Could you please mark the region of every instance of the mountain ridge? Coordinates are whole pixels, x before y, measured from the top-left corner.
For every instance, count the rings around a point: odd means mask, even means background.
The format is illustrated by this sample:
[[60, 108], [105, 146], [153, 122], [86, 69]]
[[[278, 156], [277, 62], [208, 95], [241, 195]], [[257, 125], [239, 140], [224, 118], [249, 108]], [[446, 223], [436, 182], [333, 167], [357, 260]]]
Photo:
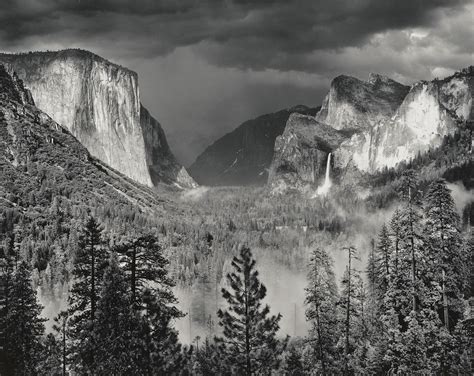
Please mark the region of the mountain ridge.
[[266, 183], [273, 154], [274, 145], [276, 137], [282, 133], [289, 117], [294, 112], [315, 114], [317, 109], [301, 105], [297, 105], [290, 108], [267, 114], [245, 121], [233, 130], [215, 141], [200, 154], [189, 168], [189, 172], [199, 184], [212, 185], [262, 185]]

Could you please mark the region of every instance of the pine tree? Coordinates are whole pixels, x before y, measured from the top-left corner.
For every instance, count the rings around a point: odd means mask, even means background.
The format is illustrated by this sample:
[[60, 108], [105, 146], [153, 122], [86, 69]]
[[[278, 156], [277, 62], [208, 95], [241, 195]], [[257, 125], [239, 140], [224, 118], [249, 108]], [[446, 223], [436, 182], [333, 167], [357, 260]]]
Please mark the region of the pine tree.
[[371, 359], [368, 360], [368, 366], [375, 370], [379, 370], [382, 366], [383, 350], [384, 346], [382, 314], [384, 313], [384, 297], [387, 292], [391, 275], [394, 271], [392, 256], [394, 249], [387, 225], [384, 223], [379, 233], [377, 244], [373, 244], [372, 253], [369, 257], [367, 268], [368, 284], [366, 311], [367, 319], [365, 325], [366, 333], [366, 337], [370, 337], [370, 344], [377, 349], [377, 353], [370, 355]]
[[373, 238], [371, 241], [371, 250], [368, 256], [366, 272], [369, 285], [370, 289], [374, 290], [378, 288], [378, 284], [377, 265], [376, 245], [375, 241]]
[[137, 308], [141, 308], [142, 303], [141, 300], [142, 294], [145, 288], [150, 289], [160, 296], [163, 304], [170, 305], [177, 302], [171, 290], [175, 283], [168, 276], [167, 267], [169, 263], [167, 259], [163, 256], [161, 247], [157, 238], [151, 235], [143, 235], [127, 241], [113, 248], [120, 256], [120, 262], [124, 264], [124, 269], [127, 274], [127, 278], [129, 282], [129, 289], [132, 301]]
[[223, 363], [218, 350], [216, 344], [211, 342], [208, 338], [205, 338], [204, 344], [200, 350], [196, 352], [196, 359], [197, 365], [195, 368], [195, 373], [200, 376], [223, 376], [228, 374], [228, 370]]
[[14, 274], [18, 264], [18, 256], [15, 250], [14, 236], [8, 240], [6, 247], [0, 249], [1, 268], [3, 291], [3, 301], [4, 313], [8, 310], [10, 300], [10, 296], [9, 296], [13, 281]]
[[412, 302], [411, 307], [412, 311], [417, 311], [420, 297], [422, 294], [420, 290], [420, 281], [419, 277], [422, 272], [421, 268], [426, 265], [423, 259], [423, 234], [421, 225], [422, 219], [420, 211], [421, 203], [421, 194], [418, 188], [418, 183], [413, 171], [409, 170], [404, 175], [402, 189], [402, 196], [405, 202], [405, 206], [401, 212], [400, 222], [401, 238], [399, 261], [403, 265], [399, 265], [404, 271], [409, 264], [409, 271], [410, 269], [409, 280], [404, 281], [410, 286]]
[[369, 329], [368, 320], [366, 316], [367, 304], [367, 294], [365, 285], [359, 271], [353, 267], [354, 260], [359, 260], [355, 247], [350, 246], [344, 248], [348, 255], [348, 263], [342, 278], [340, 297], [338, 302], [339, 312], [339, 325], [341, 329], [340, 340], [338, 344], [343, 350], [343, 366], [339, 367], [344, 369], [344, 374], [357, 374], [366, 373], [369, 361], [368, 357], [369, 349]]
[[172, 328], [172, 321], [184, 316], [176, 307], [177, 300], [172, 291], [174, 283], [168, 275], [167, 267], [169, 262], [162, 254], [162, 250], [157, 238], [151, 235], [143, 235], [128, 240], [114, 248], [120, 256], [120, 261], [126, 274], [128, 290], [132, 305], [140, 315], [142, 336], [144, 339], [143, 356], [147, 365], [145, 374], [173, 374], [183, 367], [186, 360], [183, 355], [176, 331]]
[[66, 375], [67, 366], [68, 362], [68, 356], [69, 350], [67, 345], [68, 325], [68, 311], [62, 311], [54, 320], [53, 329], [55, 333], [55, 343], [59, 350], [60, 354], [61, 370], [62, 370], [61, 374]]
[[[367, 365], [365, 373], [370, 374], [379, 374], [383, 373], [383, 359], [385, 352], [385, 343], [383, 333], [384, 329], [382, 319], [382, 315], [385, 311], [384, 302], [385, 295], [389, 286], [390, 274], [380, 275], [380, 268], [384, 269], [385, 254], [386, 246], [389, 245], [389, 272], [392, 266], [391, 262], [393, 249], [387, 226], [384, 224], [386, 231], [382, 229], [379, 235], [377, 248], [383, 248], [383, 252], [376, 248], [375, 240], [372, 245], [372, 251], [369, 255], [366, 273], [368, 282], [366, 317], [367, 317], [366, 323], [368, 340], [373, 351], [367, 353]], [[380, 253], [383, 253], [381, 258]]]
[[41, 373], [45, 375], [52, 376], [59, 376], [67, 374], [63, 370], [62, 365], [62, 361], [61, 346], [53, 334], [49, 333], [46, 337], [43, 344], [43, 351], [41, 355], [42, 360], [40, 364]]
[[409, 288], [410, 279], [409, 276], [409, 263], [402, 264], [402, 259], [406, 259], [410, 255], [402, 254], [402, 244], [404, 244], [402, 223], [401, 219], [402, 215], [402, 210], [396, 209], [391, 219], [390, 224], [392, 239], [392, 251], [390, 257], [390, 270], [392, 270], [389, 279], [387, 289], [381, 298], [382, 300], [381, 304], [383, 308], [382, 313], [382, 319], [385, 320], [385, 325], [392, 330], [400, 325], [405, 325], [404, 318], [409, 314], [411, 292]]
[[[404, 196], [406, 201], [402, 210], [395, 213], [391, 221], [393, 250], [390, 258], [388, 286], [383, 299], [383, 310], [382, 319], [384, 326], [384, 343], [380, 342], [380, 347], [386, 349], [384, 362], [381, 366], [384, 371], [396, 374], [403, 374], [407, 372], [406, 368], [414, 358], [420, 361], [417, 365], [413, 362], [413, 372], [426, 363], [432, 371], [435, 367], [433, 362], [437, 355], [436, 348], [438, 341], [428, 334], [432, 327], [432, 319], [437, 317], [433, 309], [437, 293], [437, 289], [431, 276], [430, 261], [425, 242], [425, 234], [423, 230], [419, 196], [414, 182], [408, 180], [406, 184], [408, 188], [408, 194]], [[423, 357], [414, 355], [424, 351]], [[433, 353], [426, 352], [428, 348], [433, 349]]]
[[398, 207], [394, 212], [390, 222], [389, 229], [392, 246], [392, 250], [390, 260], [392, 269], [392, 273], [398, 274], [398, 268], [400, 252], [400, 245], [402, 233], [401, 226], [401, 211]]
[[31, 280], [31, 273], [26, 262], [23, 261], [18, 264], [18, 267], [14, 274], [11, 286], [9, 288], [9, 302], [5, 317], [5, 324], [4, 328], [6, 341], [5, 346], [6, 355], [13, 374], [18, 375], [35, 375], [40, 373], [38, 366], [40, 361], [41, 345], [41, 337], [44, 332], [44, 320], [40, 316], [42, 308], [38, 303], [36, 298], [36, 294], [32, 287]]
[[306, 303], [308, 307], [306, 311], [307, 320], [311, 322], [312, 326], [310, 337], [314, 351], [314, 357], [312, 357], [315, 361], [311, 366], [316, 369], [323, 375], [332, 374], [337, 367], [336, 358], [336, 346], [338, 334], [337, 309], [336, 307], [338, 299], [337, 287], [333, 270], [333, 263], [331, 259], [324, 250], [317, 248], [312, 253], [310, 268], [308, 275], [308, 286], [306, 289]]
[[296, 348], [292, 347], [289, 352], [288, 356], [286, 357], [285, 366], [283, 370], [283, 374], [286, 376], [303, 376], [304, 374], [304, 368], [303, 366], [301, 354], [299, 354]]
[[[446, 182], [441, 178], [431, 183], [425, 198], [425, 228], [427, 248], [431, 256], [431, 273], [435, 282], [441, 287], [441, 299], [435, 302], [440, 321], [443, 323], [445, 332], [439, 328], [440, 336], [439, 340], [443, 345], [440, 351], [440, 366], [444, 374], [460, 364], [465, 333], [455, 329], [458, 323], [462, 320], [464, 312], [464, 292], [468, 282], [468, 271], [466, 267], [469, 261], [466, 249], [463, 245], [460, 230], [460, 219]], [[457, 351], [452, 350], [457, 347]]]
[[432, 256], [434, 278], [442, 288], [442, 302], [440, 302], [441, 318], [447, 330], [451, 331], [456, 325], [463, 312], [463, 292], [467, 283], [467, 275], [465, 266], [467, 262], [467, 255], [463, 252], [461, 235], [459, 227], [460, 219], [446, 182], [442, 179], [438, 179], [431, 184], [425, 198], [425, 214], [426, 218], [425, 231], [427, 235], [427, 245]]
[[235, 374], [251, 376], [255, 374], [268, 373], [278, 366], [280, 355], [286, 345], [286, 340], [283, 344], [275, 337], [279, 327], [280, 315], [269, 317], [270, 309], [268, 305], [262, 307], [262, 301], [266, 294], [266, 287], [259, 281], [258, 272], [255, 268], [256, 262], [253, 258], [250, 249], [243, 247], [240, 252], [240, 257], [234, 257], [232, 263], [235, 272], [227, 274], [227, 278], [231, 291], [223, 288], [221, 293], [228, 304], [228, 309], [218, 311], [219, 322], [223, 329], [223, 337], [216, 338], [222, 352]]
[[[438, 349], [430, 349], [429, 333], [437, 330], [437, 325], [432, 323], [431, 320], [422, 320], [423, 313], [412, 310], [406, 319], [407, 325], [407, 329], [400, 334], [394, 350], [399, 352], [395, 364], [396, 374], [402, 375], [411, 374], [415, 375], [434, 374], [437, 367], [428, 354], [428, 350], [438, 352]], [[433, 319], [438, 317], [430, 317]]]
[[6, 273], [8, 272], [8, 265], [4, 247], [0, 247], [0, 373], [5, 372], [4, 368], [7, 362], [6, 355], [4, 351], [5, 345], [5, 334], [4, 329], [6, 324], [5, 319], [5, 315], [7, 311], [6, 305], [7, 299], [7, 291], [8, 289]]
[[179, 374], [179, 371], [184, 368], [188, 359], [186, 355], [182, 350], [181, 346], [178, 340], [178, 333], [172, 326], [172, 321], [182, 314], [174, 307], [165, 306], [159, 295], [149, 289], [145, 289], [142, 298], [144, 312], [141, 338], [144, 340], [144, 351], [145, 363], [149, 365], [146, 375], [170, 375]]
[[[449, 192], [444, 181], [439, 180], [432, 183], [427, 194], [424, 213], [426, 218], [421, 216], [419, 194], [409, 194], [417, 191], [416, 186], [409, 178], [407, 183], [409, 195], [405, 195], [405, 206], [399, 215], [395, 214], [391, 221], [392, 235], [392, 250], [389, 268], [389, 283], [384, 298], [382, 320], [384, 324], [385, 343], [379, 347], [386, 349], [384, 359], [388, 368], [384, 370], [396, 374], [412, 373], [445, 374], [459, 367], [464, 352], [462, 348], [463, 338], [450, 334], [448, 329], [452, 331], [461, 314], [455, 307], [461, 305], [461, 293], [466, 279], [462, 260], [464, 256], [461, 250], [461, 241], [459, 229], [459, 219]], [[449, 318], [455, 318], [454, 325], [449, 324]], [[448, 276], [457, 275], [452, 279]]]
[[358, 286], [360, 277], [359, 272], [353, 268], [353, 260], [358, 259], [356, 247], [349, 246], [342, 249], [348, 254], [348, 262], [341, 283], [342, 286], [339, 303], [342, 312], [341, 317], [344, 354], [344, 374], [348, 375], [351, 371], [351, 355], [355, 348], [353, 333], [355, 330], [355, 322], [361, 316]]
[[99, 298], [100, 286], [103, 279], [103, 273], [106, 266], [107, 258], [107, 252], [103, 246], [102, 233], [102, 229], [94, 217], [89, 217], [80, 235], [78, 247], [73, 270], [74, 280], [69, 299], [70, 306], [68, 310], [69, 320], [69, 335], [71, 352], [74, 358], [72, 363], [77, 370], [85, 373], [94, 363], [94, 355], [96, 348], [93, 336], [97, 302]]
[[105, 272], [100, 297], [97, 303], [96, 322], [93, 334], [96, 346], [92, 368], [94, 372], [100, 375], [112, 374], [117, 375], [135, 375], [142, 374], [140, 365], [144, 363], [140, 356], [141, 341], [139, 335], [139, 317], [130, 304], [130, 296], [124, 274], [118, 265], [118, 260], [112, 256]]
[[468, 298], [468, 303], [470, 307], [470, 315], [466, 317], [462, 325], [462, 328], [465, 333], [467, 333], [468, 338], [470, 339], [468, 345], [470, 348], [470, 362], [471, 370], [474, 370], [474, 305], [474, 237], [470, 225], [465, 243], [465, 247], [468, 255], [470, 255], [468, 262], [469, 278], [469, 282], [466, 294]]
[[387, 226], [384, 224], [379, 234], [378, 240], [376, 248], [375, 272], [376, 278], [376, 283], [379, 296], [383, 296], [388, 288], [388, 284], [390, 272], [390, 261], [391, 257], [392, 245], [390, 238], [389, 232]]

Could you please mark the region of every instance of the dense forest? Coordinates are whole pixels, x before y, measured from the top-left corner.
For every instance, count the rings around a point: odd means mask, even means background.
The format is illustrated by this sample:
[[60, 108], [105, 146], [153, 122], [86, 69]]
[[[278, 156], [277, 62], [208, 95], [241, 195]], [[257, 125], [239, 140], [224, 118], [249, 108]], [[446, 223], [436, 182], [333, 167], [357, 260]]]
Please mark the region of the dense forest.
[[[160, 186], [156, 192], [135, 183], [92, 158], [69, 134], [24, 106], [29, 120], [15, 125], [16, 154], [4, 148], [1, 153], [0, 216], [1, 309], [2, 375], [66, 374], [169, 375], [283, 374], [288, 375], [377, 374], [472, 374], [472, 334], [473, 252], [471, 221], [473, 210], [472, 128], [466, 123], [456, 134], [446, 137], [440, 147], [373, 175], [349, 175], [334, 170], [332, 191], [326, 196], [312, 197], [296, 191], [277, 196], [265, 187], [241, 187], [199, 188], [183, 192]], [[11, 139], [10, 128], [2, 127], [2, 141]], [[7, 103], [14, 115], [20, 110]], [[454, 194], [464, 194], [464, 201]]]
[[[407, 168], [397, 179], [393, 214], [374, 224], [361, 224], [361, 219], [375, 214], [363, 209], [367, 200], [335, 191], [333, 198], [313, 200], [288, 196], [275, 200], [262, 189], [239, 189], [231, 195], [228, 189], [201, 193], [201, 197], [182, 197], [183, 202], [200, 214], [187, 223], [166, 221], [154, 229], [138, 215], [125, 217], [136, 226], [114, 231], [105, 208], [100, 208], [74, 223], [64, 220], [35, 231], [19, 219], [10, 231], [6, 227], [1, 248], [2, 282], [5, 293], [2, 322], [6, 356], [3, 360], [6, 374], [130, 374], [143, 375], [166, 374], [186, 375], [265, 374], [306, 375], [317, 374], [471, 374], [472, 318], [469, 314], [468, 299], [474, 295], [473, 264], [473, 240], [469, 222], [462, 220], [445, 180], [438, 177], [428, 184]], [[284, 337], [279, 332], [282, 315], [272, 312], [265, 299], [267, 290], [258, 273], [260, 266], [251, 250], [271, 253], [280, 263], [306, 272], [305, 311], [310, 330], [305, 336]], [[209, 329], [204, 337], [196, 336], [191, 344], [181, 345], [174, 322], [185, 315], [176, 306], [175, 285], [202, 286], [219, 286], [219, 306], [209, 316], [213, 306], [205, 308], [206, 296], [198, 295], [193, 314]], [[35, 285], [41, 295], [67, 295], [67, 301], [56, 314], [52, 327], [47, 332]], [[337, 247], [344, 257], [343, 274], [338, 279], [333, 258]], [[38, 263], [39, 249], [48, 249], [46, 267]], [[368, 228], [379, 231], [375, 239], [370, 238]], [[56, 201], [55, 215], [61, 212]], [[36, 248], [41, 238], [44, 248]], [[359, 237], [368, 235], [365, 243]], [[207, 292], [214, 297], [214, 288]]]

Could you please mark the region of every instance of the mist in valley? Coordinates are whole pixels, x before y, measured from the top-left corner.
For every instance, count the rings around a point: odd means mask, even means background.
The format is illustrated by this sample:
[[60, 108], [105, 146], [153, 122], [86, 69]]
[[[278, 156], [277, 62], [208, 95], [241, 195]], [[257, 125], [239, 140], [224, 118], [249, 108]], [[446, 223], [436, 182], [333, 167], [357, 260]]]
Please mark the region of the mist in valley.
[[[395, 202], [387, 208], [370, 211], [366, 209], [350, 212], [338, 203], [334, 196], [337, 187], [332, 186], [333, 192], [329, 190], [325, 196], [309, 193], [305, 195], [315, 201], [322, 201], [334, 208], [340, 218], [345, 219], [350, 216], [354, 216], [353, 221], [357, 225], [343, 230], [337, 235], [328, 237], [327, 234], [309, 229], [305, 230], [312, 232], [311, 246], [303, 245], [294, 251], [298, 254], [298, 264], [289, 266], [285, 256], [285, 249], [268, 251], [257, 247], [252, 249], [261, 279], [268, 291], [264, 302], [270, 306], [272, 315], [282, 314], [279, 334], [282, 338], [287, 335], [297, 337], [307, 336], [310, 326], [306, 319], [305, 290], [312, 249], [320, 247], [327, 251], [333, 260], [336, 280], [339, 285], [347, 265], [347, 254], [344, 250], [344, 246], [354, 246], [357, 250], [357, 259], [353, 260], [354, 268], [360, 272], [362, 278], [366, 282], [366, 267], [369, 254], [377, 241], [377, 237], [383, 223], [388, 223], [399, 203]], [[213, 337], [220, 333], [216, 311], [226, 307], [221, 295], [221, 289], [226, 286], [225, 275], [218, 285], [204, 286], [198, 283], [191, 287], [177, 286], [174, 291], [179, 300], [178, 307], [187, 315], [176, 321], [175, 326], [179, 331], [180, 340], [184, 343], [194, 343], [198, 336], [202, 342], [206, 337]], [[461, 181], [449, 184], [459, 215], [468, 204], [474, 202], [474, 191], [466, 189]], [[218, 191], [222, 194], [223, 188], [200, 187], [183, 193], [180, 199], [186, 202], [198, 203], [205, 197], [210, 198]], [[355, 193], [364, 199], [372, 193], [370, 190], [362, 190]], [[227, 199], [242, 192], [229, 189], [226, 194]], [[223, 270], [230, 271], [230, 255]], [[283, 232], [295, 230], [282, 226], [279, 230]], [[236, 217], [240, 213], [234, 213]]]

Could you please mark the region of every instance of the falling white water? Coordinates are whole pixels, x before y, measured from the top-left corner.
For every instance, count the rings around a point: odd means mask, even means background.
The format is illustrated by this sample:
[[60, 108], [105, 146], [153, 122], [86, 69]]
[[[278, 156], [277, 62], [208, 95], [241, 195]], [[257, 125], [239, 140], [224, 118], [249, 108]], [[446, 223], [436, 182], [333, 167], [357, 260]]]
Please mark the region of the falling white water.
[[319, 196], [324, 196], [328, 193], [331, 186], [330, 173], [331, 153], [329, 153], [328, 156], [326, 170], [325, 176], [325, 180], [323, 184], [317, 188], [316, 195]]

